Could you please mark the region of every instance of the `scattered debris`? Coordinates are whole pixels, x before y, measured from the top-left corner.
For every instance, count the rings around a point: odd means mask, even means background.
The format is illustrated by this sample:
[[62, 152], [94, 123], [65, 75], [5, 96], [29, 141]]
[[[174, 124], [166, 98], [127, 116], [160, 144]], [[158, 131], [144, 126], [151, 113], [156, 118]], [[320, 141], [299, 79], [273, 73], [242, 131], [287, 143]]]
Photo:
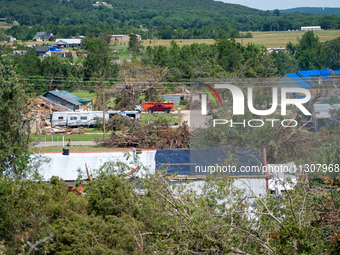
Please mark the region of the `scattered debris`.
[[51, 123], [51, 116], [53, 112], [66, 111], [70, 111], [66, 107], [55, 102], [43, 96], [38, 96], [40, 97], [32, 99], [28, 102], [27, 107], [31, 109], [27, 117], [31, 120], [35, 122], [37, 128], [36, 132], [40, 134], [62, 134], [60, 133], [69, 134], [81, 134], [85, 132], [85, 130], [83, 127], [77, 128], [64, 127], [52, 126]]

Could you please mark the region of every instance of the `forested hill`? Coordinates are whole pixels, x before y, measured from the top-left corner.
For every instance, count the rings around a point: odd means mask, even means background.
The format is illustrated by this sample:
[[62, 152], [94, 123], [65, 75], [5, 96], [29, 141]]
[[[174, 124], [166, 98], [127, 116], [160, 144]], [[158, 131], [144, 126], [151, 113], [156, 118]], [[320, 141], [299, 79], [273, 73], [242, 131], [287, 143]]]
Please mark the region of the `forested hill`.
[[262, 15], [266, 13], [260, 10], [250, 8], [245, 6], [234, 4], [225, 3], [220, 1], [208, 0], [123, 0], [108, 0], [107, 2], [118, 8], [131, 8], [131, 7], [139, 9], [167, 10], [177, 9], [186, 10], [198, 10], [216, 12], [223, 12], [233, 14], [253, 14]]
[[[51, 24], [56, 25], [83, 24], [98, 21], [110, 23], [116, 23], [118, 19], [123, 22], [131, 20], [149, 19], [159, 15], [161, 11], [171, 11], [163, 16], [167, 16], [171, 15], [175, 12], [194, 18], [190, 13], [183, 13], [188, 11], [197, 13], [204, 10], [205, 16], [209, 14], [212, 16], [217, 13], [221, 13], [231, 15], [268, 15], [267, 12], [262, 11], [235, 4], [230, 4], [212, 0], [105, 0], [110, 5], [96, 7], [92, 4], [96, 1], [85, 0], [0, 0], [0, 17], [4, 17], [11, 21], [16, 20], [22, 25], [44, 25]], [[138, 15], [139, 11], [143, 15]]]
[[[340, 29], [340, 15], [317, 15], [299, 12], [289, 13], [282, 13], [277, 10], [272, 13], [268, 11], [262, 11], [239, 5], [225, 3], [212, 0], [106, 0], [108, 5], [93, 6], [94, 0], [0, 0], [0, 18], [5, 18], [8, 23], [18, 21], [20, 25], [33, 26], [38, 25], [49, 31], [57, 31], [59, 35], [66, 34], [60, 26], [77, 26], [72, 33], [79, 34], [90, 31], [90, 27], [96, 26], [109, 27], [113, 30], [126, 28], [133, 29], [147, 28], [151, 29], [163, 39], [178, 38], [212, 38], [223, 35], [230, 37], [238, 36], [231, 29], [238, 31], [277, 31], [297, 29], [307, 24], [320, 24], [324, 30], [329, 28]], [[184, 28], [186, 35], [178, 34], [174, 35], [174, 31], [178, 31]], [[16, 35], [21, 28], [10, 31], [9, 34]], [[84, 30], [80, 30], [78, 26], [87, 26]], [[24, 38], [28, 37], [22, 35], [17, 38]], [[230, 31], [225, 33], [222, 31]]]
[[340, 8], [336, 8], [326, 7], [325, 8], [319, 7], [297, 7], [299, 8], [294, 8], [282, 10], [279, 11], [282, 13], [288, 13], [301, 12], [314, 14], [321, 15], [339, 15], [340, 13]]

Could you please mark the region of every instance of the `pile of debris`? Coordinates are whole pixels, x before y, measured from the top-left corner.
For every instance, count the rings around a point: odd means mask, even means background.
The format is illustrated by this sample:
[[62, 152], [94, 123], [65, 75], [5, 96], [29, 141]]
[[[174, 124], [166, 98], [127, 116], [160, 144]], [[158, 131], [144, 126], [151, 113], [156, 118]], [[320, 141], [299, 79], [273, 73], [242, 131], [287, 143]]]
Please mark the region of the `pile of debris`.
[[160, 118], [150, 125], [143, 125], [137, 121], [131, 124], [127, 133], [118, 133], [114, 132], [109, 139], [98, 139], [95, 141], [98, 146], [101, 146], [115, 148], [127, 148], [131, 147], [146, 148], [169, 149], [176, 149], [189, 148], [189, 142], [190, 134], [189, 127], [185, 121], [182, 125], [177, 128], [171, 128], [166, 120], [162, 118]]
[[[27, 106], [30, 110], [30, 111], [27, 117], [31, 120], [36, 122], [36, 132], [42, 134], [47, 134], [66, 133], [71, 134], [78, 131], [70, 128], [66, 127], [53, 127], [51, 124], [51, 116], [54, 112], [58, 112], [69, 111], [66, 107], [55, 102], [43, 96], [38, 97], [30, 100], [27, 104]], [[77, 132], [79, 133], [82, 131]]]

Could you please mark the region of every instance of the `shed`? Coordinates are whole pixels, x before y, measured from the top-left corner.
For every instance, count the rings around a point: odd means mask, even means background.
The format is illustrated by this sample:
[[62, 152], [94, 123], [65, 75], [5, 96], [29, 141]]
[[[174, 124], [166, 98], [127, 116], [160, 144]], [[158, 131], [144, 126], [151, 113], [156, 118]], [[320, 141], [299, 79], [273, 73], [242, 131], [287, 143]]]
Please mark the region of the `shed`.
[[320, 128], [324, 127], [327, 129], [329, 128], [331, 124], [334, 120], [338, 119], [339, 115], [333, 117], [330, 113], [331, 110], [338, 109], [340, 108], [340, 104], [331, 105], [329, 104], [314, 104], [312, 116], [315, 131], [319, 131]]
[[[116, 41], [121, 42], [119, 41], [128, 42], [130, 40], [130, 36], [128, 35], [111, 35], [111, 40], [112, 42]], [[137, 40], [140, 40], [138, 41], [142, 40], [142, 37], [141, 36], [136, 34]]]
[[162, 98], [163, 96], [165, 102], [172, 102], [176, 105], [180, 105], [181, 96], [183, 98], [185, 97], [178, 94], [174, 94], [176, 95], [162, 95]]
[[80, 109], [81, 103], [63, 94], [56, 90], [54, 91], [49, 91], [43, 94], [43, 96], [48, 98], [49, 99], [65, 106], [69, 109], [73, 110], [74, 111]]

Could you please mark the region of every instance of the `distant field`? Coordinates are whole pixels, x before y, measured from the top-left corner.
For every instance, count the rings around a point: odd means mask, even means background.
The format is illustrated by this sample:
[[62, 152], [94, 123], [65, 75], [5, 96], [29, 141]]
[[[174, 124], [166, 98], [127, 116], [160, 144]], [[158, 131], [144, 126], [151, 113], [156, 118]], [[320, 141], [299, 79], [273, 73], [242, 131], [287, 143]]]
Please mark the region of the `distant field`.
[[[15, 43], [26, 45], [33, 45], [33, 44], [37, 46], [40, 46], [44, 44], [49, 46], [53, 46], [54, 45], [54, 41], [44, 41], [46, 42], [40, 41], [42, 42], [38, 41], [23, 41], [25, 42], [20, 41], [16, 41]], [[12, 45], [14, 42], [7, 42], [6, 44]]]
[[[301, 31], [280, 31], [278, 32], [251, 32], [254, 37], [252, 38], [243, 38], [243, 40], [240, 38], [235, 39], [236, 41], [245, 45], [249, 43], [260, 44], [264, 45], [269, 48], [276, 48], [285, 47], [288, 42], [291, 42], [295, 45], [305, 32]], [[321, 42], [334, 39], [340, 36], [340, 30], [322, 30], [313, 32], [319, 37]], [[190, 45], [193, 43], [201, 43], [212, 44], [216, 41], [213, 39], [175, 39], [176, 43], [181, 46], [186, 45]], [[155, 40], [151, 40], [151, 45], [148, 40], [143, 40], [143, 45], [146, 46], [150, 45], [151, 46], [156, 46], [161, 45], [170, 46], [170, 40], [162, 40], [159, 39]]]

